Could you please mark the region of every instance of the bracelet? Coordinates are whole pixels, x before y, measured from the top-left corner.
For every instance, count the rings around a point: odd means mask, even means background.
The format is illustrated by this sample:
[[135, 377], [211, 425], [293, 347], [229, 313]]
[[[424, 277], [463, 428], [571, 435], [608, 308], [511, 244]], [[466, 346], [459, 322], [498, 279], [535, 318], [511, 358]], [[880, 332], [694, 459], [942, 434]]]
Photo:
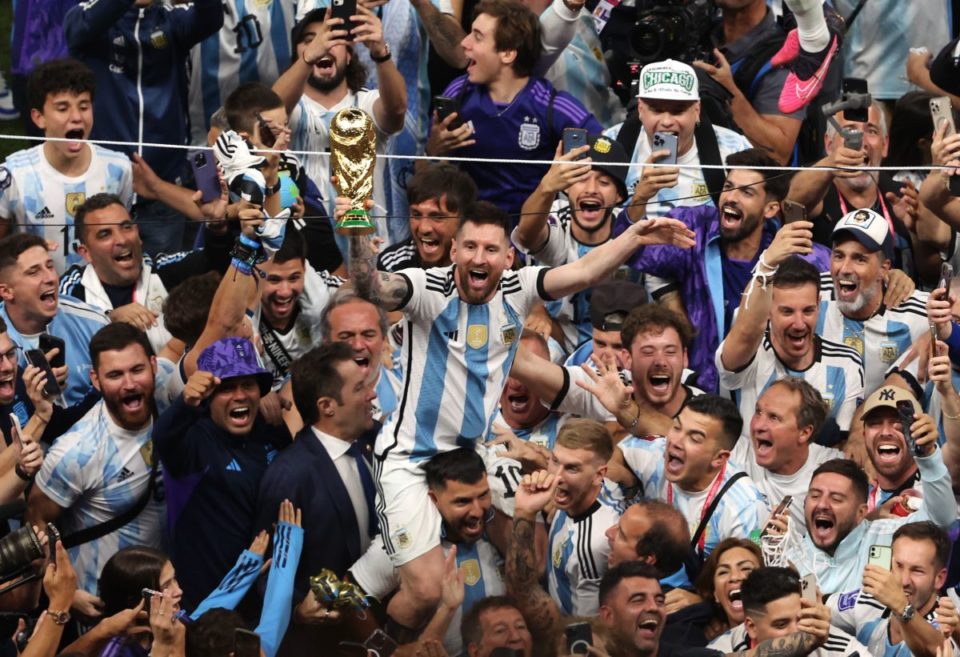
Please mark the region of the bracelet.
[[16, 463], [14, 469], [15, 475], [23, 481], [28, 482], [34, 479], [34, 475], [30, 475], [24, 471], [19, 463]]
[[641, 414], [640, 408], [638, 403], [637, 408], [637, 415], [633, 420], [628, 428], [631, 434], [635, 434], [638, 424], [640, 417], [640, 412]]
[[954, 420], [960, 419], [960, 413], [953, 415], [948, 414], [945, 410], [941, 408], [941, 413], [943, 417], [947, 419]]
[[240, 273], [248, 276], [252, 275], [253, 269], [253, 265], [241, 260], [237, 258], [233, 258], [231, 261], [231, 265]]
[[280, 191], [281, 187], [281, 183], [278, 176], [276, 184], [272, 186], [266, 185], [265, 188], [265, 196], [271, 196], [276, 194]]
[[386, 51], [384, 55], [377, 57], [373, 56], [371, 52], [370, 56], [371, 60], [377, 64], [381, 64], [391, 60], [392, 54], [388, 47], [386, 47]]

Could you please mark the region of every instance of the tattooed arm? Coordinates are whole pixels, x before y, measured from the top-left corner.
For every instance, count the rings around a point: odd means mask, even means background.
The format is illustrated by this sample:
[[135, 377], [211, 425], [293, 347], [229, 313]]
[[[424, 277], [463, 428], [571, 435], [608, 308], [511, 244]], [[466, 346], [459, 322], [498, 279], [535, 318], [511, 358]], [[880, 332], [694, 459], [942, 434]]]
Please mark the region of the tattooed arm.
[[811, 634], [804, 632], [795, 632], [786, 636], [763, 641], [754, 648], [733, 653], [727, 653], [726, 657], [803, 657], [809, 654], [819, 647], [819, 641]]
[[355, 236], [350, 236], [348, 272], [356, 293], [361, 297], [389, 311], [397, 310], [405, 304], [411, 293], [409, 280], [405, 276], [376, 270], [375, 264], [375, 253], [368, 236]]
[[430, 0], [414, 0], [412, 3], [417, 11], [424, 26], [430, 41], [442, 59], [449, 65], [458, 69], [464, 69], [467, 64], [467, 59], [461, 43], [466, 35], [460, 24], [459, 17], [442, 13]]

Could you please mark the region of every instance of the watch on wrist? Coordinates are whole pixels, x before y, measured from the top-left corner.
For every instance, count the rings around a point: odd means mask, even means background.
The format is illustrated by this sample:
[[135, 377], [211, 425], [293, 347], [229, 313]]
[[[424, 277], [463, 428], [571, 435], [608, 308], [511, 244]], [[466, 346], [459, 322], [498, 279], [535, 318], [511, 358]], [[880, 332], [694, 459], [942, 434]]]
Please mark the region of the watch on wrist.
[[272, 186], [266, 183], [265, 190], [265, 195], [270, 196], [277, 194], [281, 188], [281, 182], [278, 175], [277, 182]]
[[390, 50], [388, 45], [385, 44], [384, 50], [385, 50], [384, 54], [379, 57], [374, 56], [371, 52], [370, 57], [374, 63], [379, 64], [384, 63], [388, 61], [392, 58], [392, 54]]
[[65, 610], [56, 610], [48, 609], [47, 612], [48, 617], [56, 624], [62, 626], [69, 622], [71, 617], [69, 612]]
[[908, 602], [898, 617], [901, 623], [906, 623], [910, 621], [915, 615], [916, 611], [913, 605]]

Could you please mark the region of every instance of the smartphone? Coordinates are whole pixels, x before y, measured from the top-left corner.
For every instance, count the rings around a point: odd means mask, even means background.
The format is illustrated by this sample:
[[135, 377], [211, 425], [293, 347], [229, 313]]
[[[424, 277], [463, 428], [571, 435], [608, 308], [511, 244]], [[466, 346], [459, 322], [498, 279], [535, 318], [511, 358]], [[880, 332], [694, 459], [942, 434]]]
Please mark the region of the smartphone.
[[[453, 113], [459, 113], [460, 108], [457, 100], [455, 99], [443, 96], [435, 96], [433, 100], [438, 117], [441, 122]], [[450, 125], [447, 129], [451, 130], [456, 129], [462, 126], [463, 122], [459, 115]]]
[[209, 203], [218, 199], [221, 195], [221, 190], [216, 161], [211, 152], [203, 151], [194, 151], [188, 157], [194, 177], [197, 189], [202, 193], [202, 203]]
[[16, 444], [18, 449], [22, 450], [23, 446], [22, 435], [22, 428], [18, 416], [14, 413], [10, 413], [9, 416], [11, 424], [11, 435], [12, 443]]
[[[59, 350], [56, 356], [50, 361], [51, 367], [58, 368], [65, 366], [65, 341], [61, 338], [44, 333], [41, 333], [39, 337], [39, 348], [45, 354], [55, 348]], [[219, 195], [219, 181], [218, 183], [218, 197]]]
[[[578, 128], [565, 128], [562, 133], [562, 151], [565, 156], [572, 150], [578, 148], [587, 144], [587, 133], [586, 129]], [[578, 160], [585, 159], [588, 155], [585, 152], [574, 159]]]
[[943, 288], [947, 296], [949, 296], [950, 288], [954, 273], [952, 265], [945, 261], [941, 266], [940, 278], [938, 284], [938, 288]]
[[369, 651], [374, 653], [374, 657], [390, 657], [399, 645], [388, 635], [380, 629], [375, 629], [363, 644]]
[[813, 572], [801, 578], [801, 598], [809, 601], [815, 603], [819, 602], [817, 594], [817, 577]]
[[950, 136], [956, 133], [956, 128], [950, 98], [945, 96], [930, 99], [929, 104], [935, 131], [939, 129], [941, 125], [946, 124], [947, 128], [945, 136]]
[[45, 356], [43, 351], [39, 349], [30, 349], [25, 352], [25, 356], [28, 363], [42, 370], [46, 373], [46, 379], [43, 391], [46, 396], [50, 398], [56, 398], [61, 396], [62, 392], [50, 365]]
[[332, 7], [331, 18], [343, 18], [343, 25], [338, 27], [338, 29], [344, 29], [348, 32], [346, 39], [353, 42], [353, 35], [350, 31], [356, 26], [351, 20], [352, 15], [357, 15], [357, 0], [332, 0]]
[[910, 428], [914, 421], [914, 417], [915, 411], [913, 403], [908, 400], [903, 400], [895, 402], [902, 426], [902, 431], [908, 449], [912, 455], [916, 456], [920, 455], [920, 449], [911, 433]]
[[869, 548], [868, 565], [875, 565], [890, 570], [892, 563], [892, 549], [890, 546], [876, 545], [871, 545]]
[[[868, 94], [868, 85], [866, 79], [850, 78], [844, 78], [842, 84], [842, 97], [845, 98], [851, 93], [864, 94]], [[864, 123], [868, 122], [869, 113], [869, 106], [859, 109], [845, 109], [843, 115], [845, 120], [850, 121]]]
[[46, 528], [46, 532], [48, 539], [49, 558], [51, 562], [56, 563], [56, 543], [61, 541], [61, 535], [56, 526], [52, 523], [47, 523]]
[[243, 628], [234, 628], [234, 649], [233, 653], [234, 657], [260, 657], [260, 638], [258, 634]]
[[773, 516], [779, 516], [783, 514], [789, 507], [792, 502], [792, 495], [786, 495], [781, 501], [778, 505], [774, 511]]
[[669, 151], [668, 155], [656, 162], [663, 164], [676, 164], [678, 155], [678, 136], [674, 133], [657, 131], [653, 134], [652, 148], [653, 151], [665, 150]]
[[571, 623], [566, 626], [564, 631], [567, 647], [567, 652], [572, 655], [579, 654], [589, 654], [588, 648], [592, 645], [592, 630], [590, 624], [586, 622]]
[[802, 204], [787, 200], [781, 201], [781, 206], [783, 217], [783, 224], [786, 225], [798, 221], [807, 221], [807, 215], [805, 206]]

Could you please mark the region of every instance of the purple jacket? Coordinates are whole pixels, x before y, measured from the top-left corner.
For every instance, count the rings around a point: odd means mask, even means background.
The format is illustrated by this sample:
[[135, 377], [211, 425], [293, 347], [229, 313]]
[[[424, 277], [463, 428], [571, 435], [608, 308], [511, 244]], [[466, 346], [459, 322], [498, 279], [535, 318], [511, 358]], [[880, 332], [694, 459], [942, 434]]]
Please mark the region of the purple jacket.
[[[642, 247], [628, 260], [628, 265], [637, 270], [673, 281], [677, 284], [689, 321], [697, 330], [689, 352], [689, 367], [697, 373], [697, 385], [705, 391], [716, 392], [718, 388], [718, 375], [714, 360], [721, 336], [725, 335], [723, 304], [723, 280], [718, 209], [712, 206], [702, 206], [675, 208], [666, 215], [683, 221], [695, 234], [695, 246], [688, 250], [662, 245]], [[804, 257], [821, 271], [829, 271], [830, 250], [815, 243], [813, 253]], [[780, 224], [775, 220], [765, 222], [759, 252], [771, 243]], [[614, 236], [621, 234], [630, 223], [624, 211], [615, 221]]]

